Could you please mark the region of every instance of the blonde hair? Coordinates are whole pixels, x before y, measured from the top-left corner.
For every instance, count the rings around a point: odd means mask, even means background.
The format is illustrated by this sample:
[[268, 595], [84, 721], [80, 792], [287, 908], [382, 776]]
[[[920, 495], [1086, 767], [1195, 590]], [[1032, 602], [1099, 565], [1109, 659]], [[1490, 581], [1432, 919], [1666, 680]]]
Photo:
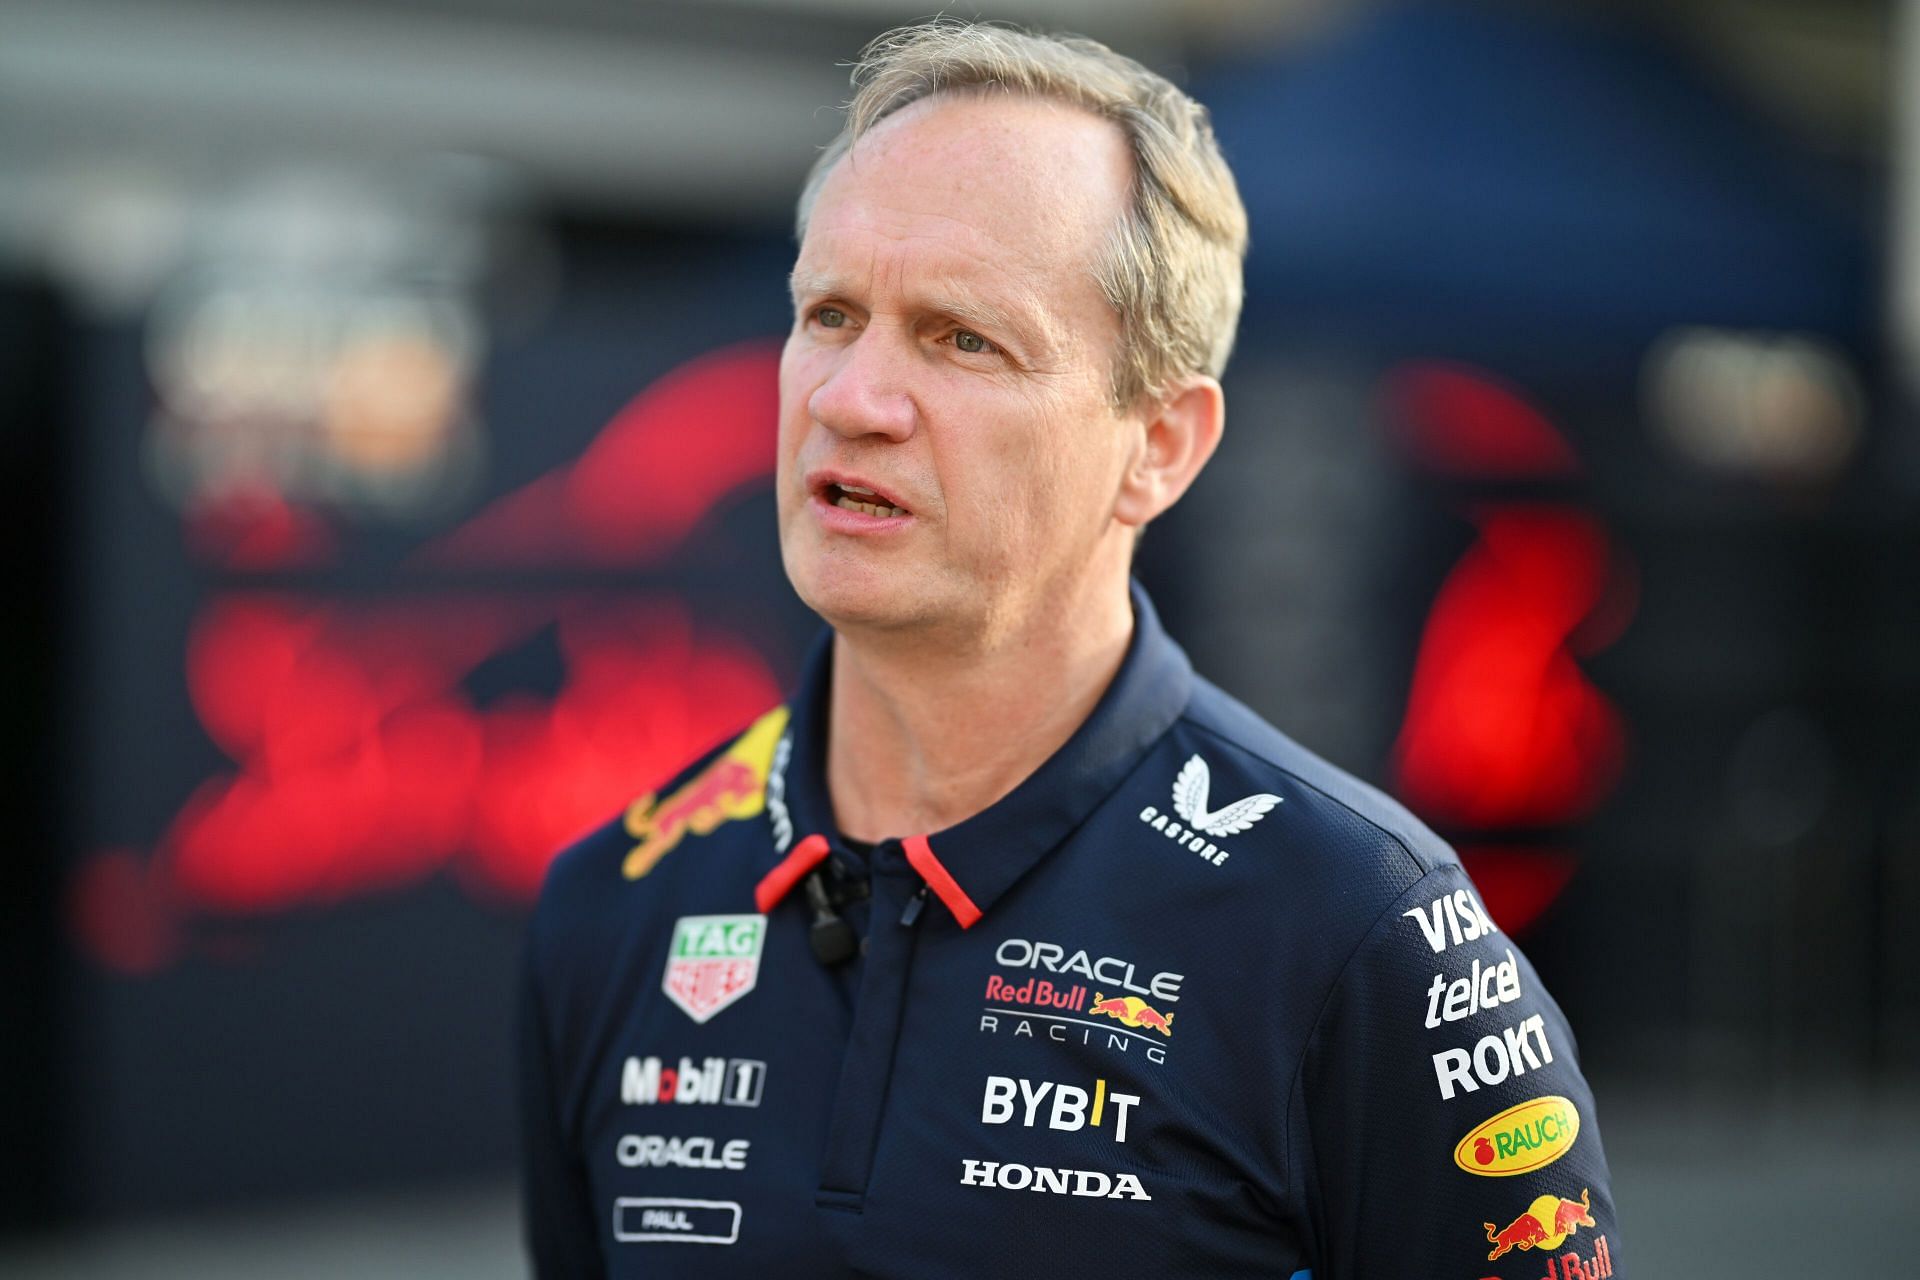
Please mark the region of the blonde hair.
[[855, 91], [843, 129], [815, 163], [802, 190], [795, 231], [803, 240], [811, 210], [829, 173], [860, 137], [884, 119], [917, 101], [942, 93], [998, 89], [1074, 105], [1115, 123], [1126, 137], [1135, 163], [1131, 201], [1095, 261], [1094, 278], [1122, 321], [1122, 336], [1112, 375], [1112, 399], [1121, 410], [1163, 392], [1176, 379], [1199, 371], [1219, 377], [1230, 355], [1242, 302], [1247, 219], [1235, 182], [1217, 143], [1205, 108], [1167, 80], [1097, 41], [1077, 36], [1041, 35], [997, 25], [939, 19], [886, 32], [864, 48], [851, 76]]

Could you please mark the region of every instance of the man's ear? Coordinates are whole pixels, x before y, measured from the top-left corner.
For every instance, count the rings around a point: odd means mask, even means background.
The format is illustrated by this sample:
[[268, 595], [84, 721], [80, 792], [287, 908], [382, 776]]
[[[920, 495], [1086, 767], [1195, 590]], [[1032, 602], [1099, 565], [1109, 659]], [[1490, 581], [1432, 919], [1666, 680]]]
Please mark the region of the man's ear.
[[1172, 506], [1185, 492], [1219, 445], [1224, 425], [1224, 394], [1218, 381], [1211, 376], [1194, 375], [1177, 383], [1165, 395], [1142, 410], [1141, 439], [1123, 477], [1113, 515], [1124, 525], [1144, 526]]

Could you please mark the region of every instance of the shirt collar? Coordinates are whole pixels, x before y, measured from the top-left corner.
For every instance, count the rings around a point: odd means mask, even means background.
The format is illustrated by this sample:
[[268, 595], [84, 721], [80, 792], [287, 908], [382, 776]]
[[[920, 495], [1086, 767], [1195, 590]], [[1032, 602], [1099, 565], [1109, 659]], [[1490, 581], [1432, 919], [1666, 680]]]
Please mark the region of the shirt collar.
[[[1186, 654], [1166, 635], [1144, 590], [1135, 581], [1130, 588], [1135, 627], [1123, 664], [1092, 713], [1061, 748], [1009, 794], [984, 811], [942, 831], [905, 834], [905, 857], [964, 926], [970, 926], [1039, 860], [1062, 843], [1125, 778], [1148, 748], [1171, 726], [1187, 705], [1193, 679]], [[793, 697], [787, 737], [777, 749], [768, 806], [783, 867], [798, 872], [797, 861], [815, 864], [839, 841], [824, 777], [833, 633], [828, 629], [812, 646]], [[799, 879], [776, 868], [758, 896], [764, 911]]]

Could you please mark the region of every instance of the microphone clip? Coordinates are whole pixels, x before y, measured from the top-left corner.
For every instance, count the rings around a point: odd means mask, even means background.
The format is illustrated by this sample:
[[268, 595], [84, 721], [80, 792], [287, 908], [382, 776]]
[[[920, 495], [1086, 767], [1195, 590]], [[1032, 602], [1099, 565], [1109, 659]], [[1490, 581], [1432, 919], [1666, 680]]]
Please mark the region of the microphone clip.
[[858, 940], [852, 926], [838, 914], [820, 871], [816, 869], [805, 877], [803, 882], [805, 894], [814, 916], [809, 931], [809, 943], [816, 961], [824, 967], [832, 968], [849, 961], [858, 951]]

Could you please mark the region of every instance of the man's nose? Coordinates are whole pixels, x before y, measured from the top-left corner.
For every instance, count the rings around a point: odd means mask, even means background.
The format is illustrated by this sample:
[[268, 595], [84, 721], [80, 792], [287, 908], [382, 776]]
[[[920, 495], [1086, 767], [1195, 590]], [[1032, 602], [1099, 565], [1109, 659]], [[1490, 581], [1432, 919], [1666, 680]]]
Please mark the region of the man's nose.
[[909, 385], [912, 353], [902, 349], [900, 334], [872, 325], [842, 349], [830, 375], [810, 395], [807, 407], [814, 420], [842, 437], [881, 436], [897, 442], [909, 438], [915, 429], [917, 410]]

